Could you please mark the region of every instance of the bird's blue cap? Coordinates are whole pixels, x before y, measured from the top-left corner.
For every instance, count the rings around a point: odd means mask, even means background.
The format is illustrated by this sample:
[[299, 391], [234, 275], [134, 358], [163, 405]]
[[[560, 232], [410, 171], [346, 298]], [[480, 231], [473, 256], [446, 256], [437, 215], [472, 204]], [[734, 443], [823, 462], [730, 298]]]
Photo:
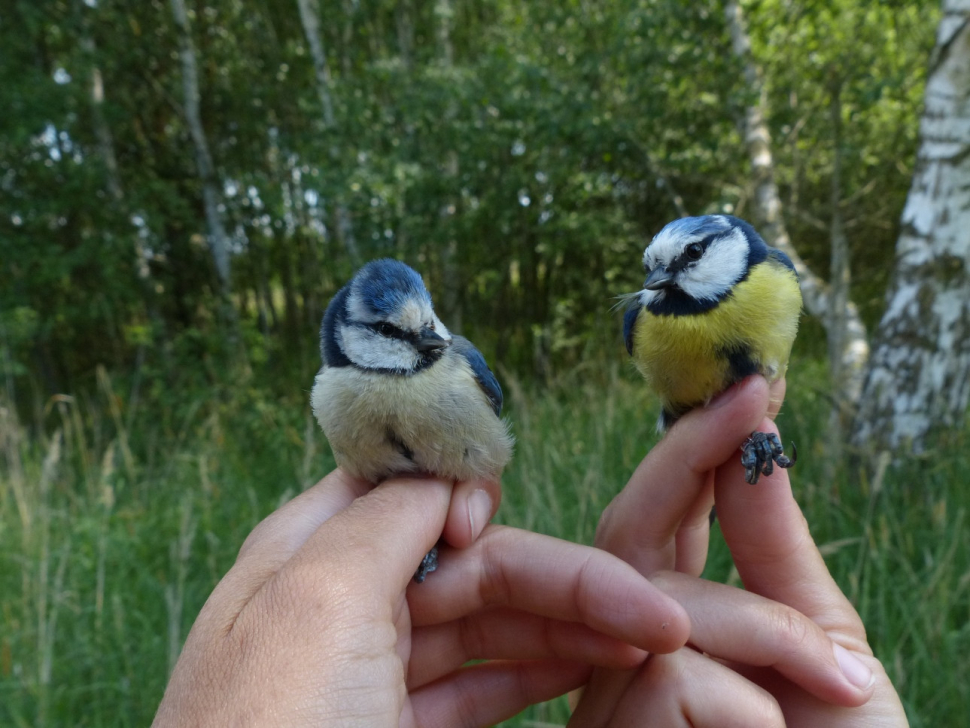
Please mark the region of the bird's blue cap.
[[[769, 249], [763, 239], [750, 223], [742, 219], [730, 215], [718, 214], [681, 218], [670, 222], [663, 230], [675, 235], [695, 237], [701, 239], [710, 239], [728, 232], [734, 228], [740, 229], [744, 233], [749, 245], [749, 256], [748, 263], [749, 267], [758, 264], [766, 259]], [[788, 267], [794, 270], [790, 260], [781, 251], [773, 251], [778, 259]]]
[[405, 263], [392, 259], [380, 259], [368, 263], [360, 269], [355, 278], [354, 287], [361, 300], [376, 314], [382, 317], [388, 316], [398, 309], [409, 299], [422, 298], [430, 304], [431, 298], [419, 274]]
[[674, 220], [665, 226], [665, 230], [678, 235], [704, 238], [728, 231], [732, 226], [732, 221], [737, 219], [726, 216], [705, 215], [696, 217], [687, 217]]

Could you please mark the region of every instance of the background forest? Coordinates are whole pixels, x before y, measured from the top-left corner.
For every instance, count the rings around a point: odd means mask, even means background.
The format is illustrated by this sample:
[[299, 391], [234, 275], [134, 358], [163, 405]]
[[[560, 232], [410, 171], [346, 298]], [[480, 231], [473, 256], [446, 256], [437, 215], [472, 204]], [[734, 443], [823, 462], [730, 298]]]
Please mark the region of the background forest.
[[[800, 448], [794, 486], [837, 580], [857, 605], [916, 725], [956, 725], [970, 713], [970, 689], [960, 676], [970, 645], [967, 427], [959, 417], [892, 459], [840, 444], [856, 398], [841, 372], [848, 339], [876, 342], [896, 262], [904, 209], [917, 168], [921, 112], [941, 10], [936, 4], [883, 0], [764, 0], [746, 3], [699, 1], [517, 2], [509, 0], [3, 0], [0, 20], [0, 725], [145, 725], [150, 721], [189, 625], [254, 523], [334, 466], [309, 411], [308, 394], [318, 364], [317, 331], [325, 304], [363, 261], [397, 256], [422, 271], [443, 322], [475, 341], [500, 377], [519, 444], [505, 482], [502, 521], [589, 543], [599, 514], [654, 441], [655, 404], [625, 359], [614, 296], [638, 288], [642, 248], [663, 225], [679, 215], [727, 212], [751, 219], [775, 243], [779, 227], [830, 298], [802, 319], [781, 426]], [[564, 724], [569, 716], [559, 702], [534, 708], [509, 725]], [[728, 555], [716, 543], [708, 569], [710, 578], [732, 579]]]

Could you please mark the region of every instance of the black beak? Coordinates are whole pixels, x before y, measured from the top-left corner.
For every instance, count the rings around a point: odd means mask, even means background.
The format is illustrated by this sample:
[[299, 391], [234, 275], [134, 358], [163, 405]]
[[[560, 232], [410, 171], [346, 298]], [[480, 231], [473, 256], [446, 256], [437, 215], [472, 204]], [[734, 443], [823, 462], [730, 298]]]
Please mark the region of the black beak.
[[662, 265], [650, 272], [644, 282], [644, 289], [654, 291], [673, 286], [674, 276], [670, 273]]
[[425, 326], [419, 333], [417, 338], [414, 342], [415, 348], [421, 352], [431, 351], [449, 347], [452, 341], [445, 339], [429, 328]]

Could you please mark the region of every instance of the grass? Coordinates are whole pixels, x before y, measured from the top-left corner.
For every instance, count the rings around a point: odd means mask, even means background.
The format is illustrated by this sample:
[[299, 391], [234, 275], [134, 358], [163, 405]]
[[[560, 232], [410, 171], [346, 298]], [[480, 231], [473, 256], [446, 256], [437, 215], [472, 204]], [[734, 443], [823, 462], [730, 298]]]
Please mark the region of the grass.
[[[309, 415], [303, 390], [278, 399], [245, 379], [226, 392], [184, 398], [155, 412], [129, 410], [104, 371], [89, 398], [56, 398], [28, 426], [0, 401], [0, 726], [141, 726], [149, 724], [185, 634], [213, 586], [231, 563], [246, 534], [263, 517], [333, 467], [328, 448]], [[823, 373], [813, 364], [791, 372], [789, 398], [780, 421], [787, 438], [799, 443], [800, 461], [794, 473], [796, 492], [836, 579], [863, 615], [872, 644], [899, 689], [914, 726], [960, 725], [970, 713], [970, 687], [962, 675], [970, 644], [970, 562], [968, 433], [952, 433], [933, 454], [886, 469], [870, 479], [854, 462], [828, 464], [821, 448], [827, 415]], [[577, 541], [590, 543], [599, 514], [655, 440], [653, 406], [641, 383], [624, 370], [604, 372], [580, 371], [542, 390], [503, 377], [519, 445], [505, 480], [501, 521]], [[552, 701], [507, 722], [507, 726], [563, 725], [568, 717], [562, 701]], [[716, 535], [707, 570], [712, 579], [728, 579], [731, 562]]]

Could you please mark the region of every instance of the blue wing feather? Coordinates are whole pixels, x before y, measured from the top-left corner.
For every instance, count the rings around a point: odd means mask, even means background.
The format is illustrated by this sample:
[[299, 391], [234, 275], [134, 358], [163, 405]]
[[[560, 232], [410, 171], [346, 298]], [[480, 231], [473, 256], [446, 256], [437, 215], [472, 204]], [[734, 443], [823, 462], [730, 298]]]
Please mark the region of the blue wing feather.
[[452, 348], [454, 352], [465, 358], [472, 370], [479, 385], [488, 399], [496, 416], [500, 415], [503, 404], [503, 395], [500, 385], [492, 372], [489, 368], [483, 356], [468, 339], [460, 336], [453, 336]]
[[331, 367], [340, 367], [349, 366], [351, 362], [343, 353], [336, 341], [335, 332], [338, 323], [343, 322], [346, 318], [346, 301], [350, 291], [350, 286], [345, 286], [334, 297], [326, 309], [321, 325], [320, 336], [320, 352], [324, 364]]
[[623, 325], [623, 333], [625, 346], [629, 354], [633, 356], [634, 334], [635, 324], [641, 309], [641, 305], [639, 300], [635, 300], [624, 314]]

